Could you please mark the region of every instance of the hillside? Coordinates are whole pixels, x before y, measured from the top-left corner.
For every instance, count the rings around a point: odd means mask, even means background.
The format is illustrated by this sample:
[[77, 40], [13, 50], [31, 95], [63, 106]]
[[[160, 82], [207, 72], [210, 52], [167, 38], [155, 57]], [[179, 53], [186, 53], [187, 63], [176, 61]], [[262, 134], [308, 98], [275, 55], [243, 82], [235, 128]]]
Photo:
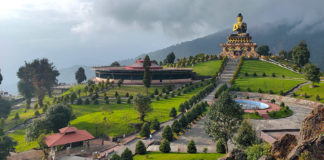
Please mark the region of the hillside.
[[[261, 28], [249, 28], [248, 31], [253, 38], [253, 41], [258, 43], [259, 45], [266, 44], [270, 46], [272, 53], [276, 53], [282, 49], [289, 50], [299, 43], [302, 39], [306, 41], [311, 52], [311, 61], [317, 64], [324, 71], [324, 53], [323, 55], [324, 46], [320, 43], [324, 41], [324, 30], [318, 32], [314, 32], [305, 30], [297, 32], [293, 32], [295, 25], [279, 25], [281, 26], [273, 25], [269, 25]], [[209, 53], [218, 54], [221, 50], [220, 43], [224, 43], [226, 40], [226, 38], [231, 31], [232, 30], [228, 29], [204, 37], [185, 42], [180, 43], [166, 48], [148, 53], [151, 58], [159, 61], [164, 59], [168, 53], [173, 51], [176, 55], [176, 57], [186, 57], [200, 53]], [[134, 60], [122, 60], [120, 64], [130, 64]], [[144, 56], [143, 54], [138, 57]]]

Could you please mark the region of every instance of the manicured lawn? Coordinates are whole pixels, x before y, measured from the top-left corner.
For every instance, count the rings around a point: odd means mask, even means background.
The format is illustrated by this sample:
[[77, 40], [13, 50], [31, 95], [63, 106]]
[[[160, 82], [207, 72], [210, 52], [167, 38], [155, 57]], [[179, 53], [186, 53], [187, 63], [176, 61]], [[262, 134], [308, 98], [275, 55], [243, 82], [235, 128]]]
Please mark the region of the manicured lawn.
[[194, 65], [193, 70], [195, 72], [199, 75], [206, 76], [213, 76], [218, 70], [219, 72], [219, 70], [221, 66], [221, 60], [214, 60], [210, 61], [197, 64]]
[[307, 82], [304, 80], [296, 80], [291, 79], [271, 78], [245, 78], [241, 79], [239, 78], [235, 80], [235, 82], [234, 86], [236, 87], [240, 87], [240, 90], [243, 91], [247, 91], [248, 88], [250, 88], [251, 92], [258, 92], [258, 90], [260, 87], [264, 94], [265, 93], [269, 93], [269, 90], [271, 90], [275, 93], [273, 94], [279, 94], [281, 89], [284, 93], [285, 92], [289, 90], [299, 84], [302, 83]]
[[[315, 87], [311, 88], [310, 87], [311, 84], [303, 86], [303, 87], [296, 92], [297, 98], [308, 99], [309, 100], [316, 101], [316, 95], [319, 95], [320, 99], [320, 102], [324, 103], [324, 82], [322, 82], [318, 84], [315, 84]], [[306, 92], [306, 98], [302, 95], [305, 95]]]
[[243, 118], [246, 119], [263, 119], [263, 117], [262, 116], [258, 114], [258, 115], [254, 113], [244, 113]]
[[[77, 118], [71, 121], [71, 125], [75, 126], [80, 129], [86, 129], [96, 137], [96, 127], [97, 129], [97, 135], [100, 135], [102, 133], [108, 134], [110, 136], [120, 136], [126, 133], [136, 132], [135, 128], [130, 125], [133, 124], [140, 123], [138, 112], [134, 110], [134, 104], [126, 104], [115, 104], [83, 105], [72, 105], [73, 111]], [[190, 99], [194, 95], [199, 92], [203, 88], [198, 88], [190, 92], [183, 95], [172, 98], [166, 99], [162, 99], [159, 101], [153, 101], [152, 103], [153, 111], [145, 118], [147, 121], [152, 120], [157, 117], [160, 122], [170, 120], [169, 113], [172, 107], [178, 108], [179, 104]]]
[[15, 148], [16, 148], [16, 152], [22, 152], [33, 149], [33, 148], [37, 148], [38, 147], [38, 143], [35, 141], [29, 142], [25, 142], [25, 129], [21, 129], [23, 130], [17, 130], [13, 133], [9, 134], [9, 136], [13, 138], [18, 144]]
[[303, 78], [303, 76], [299, 74], [289, 70], [273, 64], [267, 62], [256, 60], [244, 60], [243, 63], [242, 67], [241, 67], [239, 76], [244, 78], [244, 74], [247, 72], [251, 78], [253, 74], [255, 71], [260, 78], [264, 72], [265, 73], [267, 77], [271, 77], [273, 72], [274, 74], [275, 72], [276, 77], [282, 77], [283, 74], [285, 77], [286, 78]]
[[165, 153], [155, 152], [151, 152], [145, 155], [138, 155], [134, 156], [134, 160], [148, 160], [146, 159], [155, 160], [216, 160], [219, 158], [224, 156], [226, 154], [212, 153], [198, 153], [194, 154], [184, 153]]

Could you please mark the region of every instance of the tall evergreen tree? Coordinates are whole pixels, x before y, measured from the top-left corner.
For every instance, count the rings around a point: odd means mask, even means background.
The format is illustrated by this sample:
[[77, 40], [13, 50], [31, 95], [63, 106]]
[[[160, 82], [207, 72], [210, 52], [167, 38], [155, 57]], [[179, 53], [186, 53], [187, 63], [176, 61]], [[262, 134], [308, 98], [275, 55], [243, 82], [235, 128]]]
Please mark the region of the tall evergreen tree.
[[121, 155], [121, 160], [133, 160], [133, 158], [132, 151], [127, 148], [126, 148]]
[[253, 129], [252, 124], [245, 120], [244, 120], [241, 125], [235, 138], [234, 139], [237, 144], [241, 147], [245, 149], [246, 148], [253, 145], [257, 140], [257, 138], [256, 131]]
[[309, 62], [310, 54], [309, 50], [308, 49], [307, 45], [305, 41], [301, 41], [297, 46], [292, 49], [292, 58], [293, 62], [299, 66], [303, 66]]
[[147, 113], [151, 112], [154, 109], [151, 106], [151, 99], [149, 97], [141, 95], [142, 94], [138, 94], [138, 96], [137, 94], [134, 100], [135, 105], [135, 109], [139, 112], [140, 116], [140, 120], [143, 121], [144, 121], [144, 119]]
[[78, 84], [80, 84], [81, 83], [87, 79], [84, 68], [83, 67], [79, 67], [79, 68], [75, 74], [75, 78]]
[[151, 84], [151, 80], [150, 69], [151, 63], [150, 59], [148, 55], [146, 55], [144, 59], [143, 65], [144, 69], [143, 83], [146, 88], [146, 92], [148, 96], [148, 88], [150, 88]]
[[227, 142], [231, 139], [236, 132], [243, 118], [243, 114], [244, 112], [240, 106], [234, 101], [228, 91], [224, 91], [218, 99], [210, 108], [207, 114], [207, 121], [205, 124], [205, 129], [208, 134], [212, 137], [215, 142], [219, 139], [220, 139], [224, 140], [226, 148], [226, 152], [228, 152]]
[[31, 99], [34, 95], [34, 90], [35, 92], [34, 86], [29, 82], [22, 79], [18, 83], [18, 90], [21, 95], [25, 98], [26, 102], [26, 106], [27, 110], [29, 107], [30, 109]]
[[176, 58], [174, 53], [172, 52], [170, 53], [169, 53], [164, 61], [165, 64], [170, 64], [174, 63], [175, 59]]

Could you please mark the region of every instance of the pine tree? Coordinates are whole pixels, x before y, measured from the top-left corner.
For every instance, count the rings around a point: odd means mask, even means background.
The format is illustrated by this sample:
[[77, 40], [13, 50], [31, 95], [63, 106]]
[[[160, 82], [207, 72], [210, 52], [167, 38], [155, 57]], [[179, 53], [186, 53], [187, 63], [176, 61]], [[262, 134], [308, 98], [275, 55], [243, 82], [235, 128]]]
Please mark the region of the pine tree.
[[153, 129], [157, 131], [160, 130], [160, 123], [156, 117], [151, 124], [151, 129]]
[[197, 153], [197, 149], [195, 145], [195, 142], [192, 140], [188, 143], [187, 148], [187, 152], [190, 153]]
[[[184, 113], [185, 111], [185, 107], [183, 103], [182, 102], [179, 106], [179, 107], [178, 111]], [[180, 92], [179, 91], [179, 93], [180, 93]]]
[[114, 153], [110, 159], [111, 160], [121, 160], [121, 158], [118, 154]]
[[164, 139], [163, 139], [159, 147], [159, 150], [164, 153], [169, 153], [171, 150], [170, 144], [168, 140]]
[[177, 134], [181, 131], [181, 125], [178, 120], [174, 120], [174, 121], [171, 127], [173, 132]]
[[168, 140], [168, 141], [172, 141], [173, 139], [173, 135], [172, 130], [168, 124], [164, 129], [162, 134], [162, 138]]
[[181, 124], [181, 128], [186, 128], [188, 124], [186, 116], [182, 115], [180, 118], [179, 123]]
[[150, 88], [151, 84], [151, 77], [149, 69], [150, 70], [151, 63], [150, 59], [148, 55], [146, 55], [144, 59], [143, 65], [144, 69], [143, 83], [146, 88], [146, 92], [148, 96], [148, 88]]
[[133, 156], [131, 150], [130, 150], [127, 148], [126, 148], [121, 155], [121, 160], [133, 160]]
[[136, 144], [135, 154], [142, 154], [140, 155], [146, 154], [146, 148], [144, 143], [140, 140], [140, 142], [139, 140]]
[[[257, 141], [257, 137], [256, 132], [253, 128], [251, 124], [247, 120], [243, 121], [237, 133], [237, 135], [234, 139], [235, 141], [240, 147], [245, 148], [246, 148], [253, 145]], [[284, 107], [284, 104], [283, 105]]]
[[177, 114], [177, 112], [175, 108], [173, 106], [169, 114], [170, 117], [176, 118]]
[[149, 137], [150, 135], [150, 127], [148, 123], [144, 123], [142, 127], [140, 132], [140, 136], [145, 137]]

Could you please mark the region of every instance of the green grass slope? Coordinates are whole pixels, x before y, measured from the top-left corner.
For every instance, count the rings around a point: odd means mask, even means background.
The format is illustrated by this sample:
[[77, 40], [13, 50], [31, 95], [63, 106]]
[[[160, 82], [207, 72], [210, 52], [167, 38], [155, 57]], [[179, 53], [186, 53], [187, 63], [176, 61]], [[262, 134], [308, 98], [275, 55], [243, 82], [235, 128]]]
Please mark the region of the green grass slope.
[[[297, 98], [307, 99], [309, 100], [316, 101], [316, 96], [318, 95], [320, 98], [320, 102], [324, 103], [324, 82], [322, 82], [318, 84], [315, 84], [315, 87], [311, 88], [310, 87], [311, 84], [306, 85], [301, 88], [296, 92]], [[305, 96], [306, 93], [306, 98]]]
[[[248, 91], [248, 87], [251, 92], [258, 92], [259, 88], [261, 89], [263, 93], [269, 93], [270, 90], [272, 90], [274, 94], [279, 94], [281, 91], [286, 92], [298, 84], [306, 82], [302, 75], [281, 67], [270, 63], [257, 60], [244, 60], [238, 76], [235, 81], [234, 87], [239, 87], [241, 91]], [[264, 72], [267, 76], [262, 76]], [[273, 72], [275, 75], [275, 77], [272, 76]], [[244, 75], [248, 72], [248, 76]], [[256, 76], [252, 75], [256, 72]]]
[[221, 66], [221, 60], [211, 60], [213, 61], [209, 61], [201, 63], [194, 65], [193, 70], [193, 71], [197, 73], [197, 75], [206, 76], [212, 76], [217, 72], [218, 72]]

